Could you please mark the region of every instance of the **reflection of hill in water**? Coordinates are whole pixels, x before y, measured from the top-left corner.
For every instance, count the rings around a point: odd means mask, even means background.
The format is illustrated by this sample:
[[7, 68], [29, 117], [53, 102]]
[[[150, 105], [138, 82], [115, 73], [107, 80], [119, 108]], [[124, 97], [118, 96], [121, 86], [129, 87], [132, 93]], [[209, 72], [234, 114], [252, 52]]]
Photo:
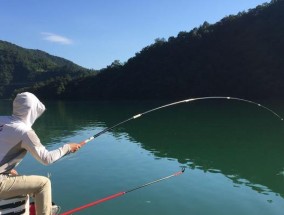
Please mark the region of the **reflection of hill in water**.
[[199, 106], [177, 108], [174, 112], [167, 111], [157, 114], [150, 119], [149, 121], [145, 120], [140, 123], [135, 124], [135, 127], [127, 127], [126, 130], [132, 138], [141, 143], [144, 148], [151, 151], [158, 157], [165, 157], [178, 159], [180, 163], [187, 163], [190, 167], [203, 169], [205, 171], [219, 171], [231, 179], [236, 183], [244, 183], [259, 191], [264, 192], [258, 184], [268, 187], [271, 190], [284, 196], [284, 177], [278, 174], [284, 167], [284, 149], [281, 129], [283, 128], [280, 121], [265, 111], [258, 112], [256, 107], [247, 107], [247, 105], [238, 105], [239, 109], [232, 106], [230, 110], [225, 112], [221, 111], [222, 105], [208, 107], [203, 105]]
[[[260, 192], [266, 192], [265, 187], [284, 196], [283, 176], [278, 173], [284, 169], [284, 149], [282, 133], [283, 126], [279, 120], [268, 112], [252, 105], [232, 101], [228, 103], [219, 101], [218, 105], [211, 102], [203, 102], [181, 105], [158, 111], [127, 123], [115, 129], [114, 135], [118, 135], [122, 132], [126, 132], [132, 140], [141, 143], [142, 147], [152, 152], [156, 157], [173, 158], [183, 164], [187, 164], [191, 168], [198, 168], [205, 171], [220, 172], [233, 180], [235, 184], [243, 183]], [[40, 138], [47, 143], [55, 137], [58, 139], [72, 134], [85, 128], [96, 127], [109, 127], [131, 116], [162, 104], [160, 103], [147, 103], [143, 106], [138, 103], [122, 103], [114, 105], [113, 103], [72, 102], [62, 103], [47, 103], [47, 111], [36, 125], [36, 130], [43, 134]], [[52, 127], [52, 131], [47, 130]]]

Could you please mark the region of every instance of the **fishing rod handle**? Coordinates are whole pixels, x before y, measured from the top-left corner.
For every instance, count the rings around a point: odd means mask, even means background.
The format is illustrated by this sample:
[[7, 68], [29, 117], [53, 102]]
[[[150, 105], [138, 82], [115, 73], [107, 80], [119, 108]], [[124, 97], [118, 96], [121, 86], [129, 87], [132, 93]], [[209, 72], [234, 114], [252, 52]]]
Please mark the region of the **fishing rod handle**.
[[79, 143], [82, 147], [83, 146], [88, 142], [92, 141], [94, 138], [93, 136]]

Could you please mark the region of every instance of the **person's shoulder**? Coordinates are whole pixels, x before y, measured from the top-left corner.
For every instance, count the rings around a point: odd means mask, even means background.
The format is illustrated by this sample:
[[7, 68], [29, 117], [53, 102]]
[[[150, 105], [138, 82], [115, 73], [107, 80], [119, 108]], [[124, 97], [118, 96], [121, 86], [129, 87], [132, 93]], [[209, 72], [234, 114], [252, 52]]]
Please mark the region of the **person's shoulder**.
[[28, 132], [33, 131], [31, 127], [27, 126], [25, 123], [20, 120], [14, 119], [13, 118], [9, 125], [11, 128], [15, 130], [15, 132], [17, 132], [23, 135], [26, 135]]
[[0, 124], [1, 126], [5, 126], [8, 129], [14, 130], [16, 132], [24, 132], [29, 130], [29, 128], [27, 128], [23, 122], [12, 116], [0, 116]]

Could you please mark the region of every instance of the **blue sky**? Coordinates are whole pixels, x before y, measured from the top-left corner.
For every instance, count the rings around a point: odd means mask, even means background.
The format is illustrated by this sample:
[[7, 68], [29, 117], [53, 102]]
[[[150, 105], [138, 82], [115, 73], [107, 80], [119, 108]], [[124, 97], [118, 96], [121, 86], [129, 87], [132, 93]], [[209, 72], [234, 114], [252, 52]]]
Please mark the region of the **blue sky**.
[[38, 49], [49, 53], [72, 61], [77, 64], [87, 68], [98, 69], [104, 68], [115, 60], [126, 61], [133, 56], [143, 48], [153, 43], [156, 38], [163, 38], [167, 39], [171, 36], [176, 36], [181, 31], [189, 31], [195, 27], [199, 26], [205, 21], [213, 24], [228, 15], [235, 14], [241, 11], [246, 11], [249, 9], [270, 1], [262, 0], [115, 0], [49, 0], [45, 1], [33, 0], [0, 0], [0, 40], [7, 41], [26, 48], [34, 49]]

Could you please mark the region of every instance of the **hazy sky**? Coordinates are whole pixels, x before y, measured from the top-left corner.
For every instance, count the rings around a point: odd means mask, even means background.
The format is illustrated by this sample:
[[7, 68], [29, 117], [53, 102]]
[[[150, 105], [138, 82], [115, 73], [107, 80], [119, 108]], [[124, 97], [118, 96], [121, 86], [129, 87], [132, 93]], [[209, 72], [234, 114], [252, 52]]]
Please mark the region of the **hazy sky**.
[[75, 63], [87, 68], [100, 69], [109, 65], [115, 60], [126, 61], [133, 56], [143, 48], [153, 43], [156, 38], [163, 38], [167, 39], [171, 36], [176, 37], [180, 31], [189, 31], [195, 27], [199, 26], [205, 21], [212, 24], [229, 15], [244, 11], [270, 1], [260, 0], [79, 0], [48, 0], [44, 1], [34, 0], [0, 0], [0, 40], [7, 41], [26, 48], [42, 50], [50, 54], [65, 58]]

